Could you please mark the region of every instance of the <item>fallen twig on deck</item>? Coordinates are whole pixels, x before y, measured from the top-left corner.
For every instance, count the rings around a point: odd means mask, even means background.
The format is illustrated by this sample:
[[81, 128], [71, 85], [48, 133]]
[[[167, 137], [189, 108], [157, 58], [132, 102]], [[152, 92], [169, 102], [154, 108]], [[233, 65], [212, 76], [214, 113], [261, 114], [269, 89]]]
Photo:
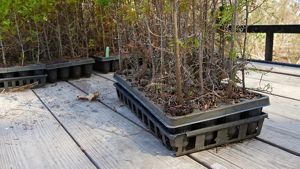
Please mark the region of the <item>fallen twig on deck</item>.
[[37, 80], [36, 82], [22, 86], [13, 88], [7, 90], [7, 92], [14, 92], [23, 91], [27, 89], [31, 89], [38, 85], [39, 83]]
[[96, 101], [97, 97], [101, 95], [100, 94], [97, 90], [97, 92], [91, 93], [85, 96], [82, 95], [78, 96], [77, 97], [78, 100], [83, 100]]

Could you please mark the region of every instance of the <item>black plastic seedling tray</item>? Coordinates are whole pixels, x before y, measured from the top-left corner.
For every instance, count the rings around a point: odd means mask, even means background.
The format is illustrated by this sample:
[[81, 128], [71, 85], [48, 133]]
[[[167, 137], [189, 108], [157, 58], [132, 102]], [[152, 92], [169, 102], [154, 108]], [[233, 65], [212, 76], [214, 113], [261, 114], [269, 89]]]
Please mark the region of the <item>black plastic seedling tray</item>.
[[119, 75], [115, 74], [114, 77], [120, 85], [124, 88], [137, 100], [145, 107], [152, 112], [154, 117], [158, 119], [165, 126], [171, 131], [182, 128], [183, 130], [187, 126], [191, 126], [196, 123], [207, 121], [213, 121], [223, 117], [229, 116], [233, 116], [237, 114], [248, 111], [252, 112], [261, 111], [262, 107], [267, 106], [270, 104], [268, 96], [261, 95], [261, 97], [257, 99], [253, 99], [232, 105], [224, 106], [215, 109], [204, 111], [195, 111], [190, 114], [182, 116], [171, 116], [163, 112], [161, 108], [157, 106], [140, 92], [136, 89], [130, 86], [132, 85], [124, 79]]
[[94, 69], [102, 73], [114, 72], [118, 70], [119, 68], [119, 58], [117, 57], [97, 57], [93, 56], [92, 58], [96, 59], [95, 60]]
[[17, 66], [4, 68], [0, 68], [0, 78], [6, 78], [19, 77], [30, 76], [39, 75], [43, 75], [45, 70], [46, 66], [45, 64], [31, 64], [33, 65], [21, 66]]
[[38, 82], [38, 85], [35, 87], [40, 87], [46, 84], [46, 79], [47, 75], [37, 75], [33, 76], [28, 76], [20, 77], [4, 78], [0, 79], [0, 88], [1, 90], [5, 89], [5, 90], [7, 89], [19, 87], [30, 84], [37, 82]]
[[48, 76], [48, 82], [53, 83], [57, 81], [58, 79], [61, 80], [67, 80], [71, 78], [78, 79], [76, 78], [85, 77], [90, 77], [92, 73], [93, 67], [94, 62], [95, 64], [95, 60], [90, 58], [85, 58], [87, 59], [83, 59], [74, 61], [61, 62], [63, 63], [48, 64], [46, 67], [47, 72]]
[[38, 81], [40, 86], [44, 85], [45, 83], [46, 76], [44, 71], [47, 65], [43, 64], [31, 64], [33, 65], [21, 66], [17, 66], [4, 68], [0, 68], [0, 89], [7, 89], [17, 87], [19, 87]]
[[[215, 117], [211, 116], [206, 116], [197, 121], [189, 117], [186, 119], [186, 123], [182, 123], [179, 125], [166, 125], [168, 123], [162, 119], [153, 110], [149, 108], [149, 102], [145, 103], [140, 98], [136, 96], [138, 94], [131, 92], [132, 89], [129, 84], [125, 85], [122, 85], [124, 81], [120, 76], [116, 75], [115, 77], [117, 81], [116, 86], [118, 96], [122, 102], [124, 102], [146, 125], [168, 148], [175, 150], [177, 156], [210, 148], [254, 137], [260, 134], [263, 122], [267, 115], [261, 111], [263, 105], [268, 105], [269, 102], [268, 97], [262, 96], [267, 100], [263, 100], [264, 104], [253, 105], [253, 108], [237, 111], [233, 113], [216, 113]], [[169, 118], [166, 114], [164, 119]], [[187, 116], [179, 116], [183, 118]]]
[[268, 115], [260, 111], [256, 112], [244, 112], [240, 114], [240, 119], [231, 121], [235, 118], [224, 117], [213, 123], [205, 122], [200, 122], [196, 128], [191, 128], [187, 130], [179, 132], [175, 134], [171, 133], [168, 128], [167, 128], [145, 107], [121, 86], [120, 84], [116, 83], [115, 85], [119, 99], [129, 107], [132, 111], [150, 130], [157, 138], [159, 138], [166, 147], [176, 152], [175, 155], [179, 156], [199, 151], [230, 143], [236, 142], [247, 139], [252, 138], [260, 134], [264, 120]]

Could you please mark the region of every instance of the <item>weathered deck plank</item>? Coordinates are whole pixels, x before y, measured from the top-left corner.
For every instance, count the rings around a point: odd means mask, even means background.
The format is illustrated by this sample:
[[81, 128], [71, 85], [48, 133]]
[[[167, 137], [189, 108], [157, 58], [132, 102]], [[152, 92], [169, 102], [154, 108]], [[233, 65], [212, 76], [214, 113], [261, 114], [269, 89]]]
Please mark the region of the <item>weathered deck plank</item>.
[[246, 78], [250, 78], [254, 79], [259, 80], [261, 79], [262, 81], [271, 82], [271, 83], [273, 82], [278, 84], [287, 85], [298, 87], [300, 87], [300, 77], [291, 76], [282, 74], [268, 72], [260, 71], [247, 71], [246, 74]]
[[[89, 79], [83, 80], [76, 80], [71, 82], [85, 91], [88, 92], [92, 92], [96, 90], [97, 90], [103, 93], [103, 97], [101, 100], [109, 105], [113, 105], [117, 106], [121, 104], [119, 102], [115, 92], [112, 92], [116, 89], [113, 86], [113, 82], [110, 81], [105, 79], [98, 76], [93, 76]], [[281, 144], [279, 143], [283, 144], [283, 142], [282, 141], [288, 138], [286, 134], [280, 133], [278, 135], [277, 131], [280, 129], [275, 130], [271, 127], [277, 125], [276, 123], [278, 119], [279, 118], [276, 118], [275, 123], [275, 125], [273, 121], [270, 121], [267, 126], [273, 129], [270, 133], [268, 129], [264, 130], [263, 131], [264, 135], [261, 136], [267, 139], [272, 140], [276, 138], [275, 142]], [[291, 146], [295, 146], [299, 145], [297, 144], [299, 140], [296, 136], [296, 138], [292, 139], [293, 140], [287, 147], [287, 148], [291, 148]], [[278, 151], [278, 149], [261, 142], [259, 141], [255, 141], [260, 144], [267, 145], [265, 146], [269, 148], [269, 151]], [[126, 112], [121, 112], [124, 110], [118, 110], [118, 107], [113, 107], [116, 109], [121, 113], [129, 117], [129, 115], [133, 113], [127, 112], [130, 110], [126, 110]], [[267, 159], [271, 162], [272, 161], [272, 157], [268, 157], [267, 153], [262, 153], [265, 159]], [[286, 155], [290, 156], [290, 154], [283, 151], [281, 153], [282, 157]], [[207, 153], [208, 152], [201, 152], [201, 155], [206, 154], [206, 156], [212, 156], [212, 155]], [[136, 122], [140, 122], [138, 121], [140, 120], [134, 117], [132, 119]], [[294, 157], [293, 161], [297, 161], [297, 157]], [[246, 148], [244, 152], [246, 155], [247, 153]], [[252, 144], [253, 148], [255, 148], [255, 144]], [[103, 98], [109, 98], [111, 99], [106, 99], [104, 100]], [[102, 84], [101, 86], [96, 84]], [[196, 155], [195, 155], [195, 157], [200, 157]], [[284, 163], [284, 160], [280, 162]], [[214, 155], [218, 155], [219, 154], [214, 154]], [[198, 159], [201, 161], [201, 158]], [[260, 153], [259, 151], [256, 153]], [[248, 148], [251, 149], [251, 147]], [[234, 163], [234, 161], [231, 162]], [[288, 119], [283, 119], [286, 120]]]
[[255, 62], [250, 62], [247, 66], [248, 68], [257, 69], [270, 72], [269, 71], [285, 74], [290, 74], [296, 76], [300, 76], [300, 69], [295, 67], [286, 66], [282, 65], [271, 64]]
[[115, 81], [115, 79], [113, 77], [114, 73], [110, 72], [111, 73], [104, 74], [97, 72], [93, 72], [94, 75], [98, 75], [111, 80]]
[[[246, 87], [248, 88], [255, 89], [259, 89], [266, 90], [272, 93], [273, 94], [291, 98], [294, 99], [300, 100], [300, 91], [299, 89], [300, 87], [289, 85], [284, 85], [273, 82], [265, 81], [260, 81], [259, 79], [247, 78], [246, 79]], [[272, 90], [269, 90], [270, 89]]]
[[[282, 117], [287, 118], [291, 120], [295, 120], [300, 121], [300, 102], [295, 100], [284, 98], [278, 96], [268, 95], [270, 99], [271, 105], [264, 108], [264, 112], [265, 111], [271, 114], [277, 115]], [[300, 91], [300, 88], [299, 89]]]
[[[250, 71], [247, 75], [246, 82], [246, 86], [250, 88], [254, 88], [258, 86], [261, 80], [261, 86], [266, 84], [270, 84], [273, 89], [272, 93], [283, 96], [288, 98], [270, 95], [271, 106], [264, 108], [264, 111], [269, 114], [269, 120], [266, 120], [261, 135], [258, 137], [267, 140], [275, 144], [300, 154], [300, 147], [296, 145], [300, 145], [300, 101], [298, 101], [300, 98], [300, 77], [286, 75], [273, 73], [269, 73], [265, 75], [261, 78], [261, 72]], [[293, 99], [287, 99], [289, 98], [295, 98]], [[296, 68], [293, 68], [294, 71]]]
[[35, 89], [36, 92], [41, 98], [47, 106], [51, 109], [81, 146], [94, 160], [101, 168], [181, 168], [206, 168], [201, 165], [187, 156], [183, 156], [178, 158], [173, 157], [171, 152], [163, 147], [163, 145], [152, 135], [141, 128], [131, 123], [127, 120], [98, 102], [90, 102], [80, 101], [75, 98], [83, 93], [66, 82], [62, 82], [55, 85], [48, 85], [47, 88]]
[[21, 93], [16, 93], [0, 94], [0, 101], [1, 105], [0, 112], [0, 168], [20, 168], [24, 169], [41, 168], [76, 168], [80, 169], [85, 168], [96, 168], [89, 160], [75, 143], [64, 130], [62, 127], [45, 108], [32, 91], [25, 91]]
[[297, 153], [300, 154], [300, 147], [297, 145], [300, 145], [300, 122], [295, 120], [292, 120], [285, 118], [269, 113], [269, 118], [265, 122], [261, 133], [258, 137], [272, 143], [289, 150]]
[[[106, 79], [95, 75], [92, 75], [90, 78], [86, 79], [73, 80], [71, 81], [70, 82], [84, 91], [88, 93], [92, 93], [96, 91], [102, 92], [99, 98], [101, 102], [116, 110], [125, 117], [130, 119], [134, 121], [137, 124], [146, 128], [143, 122], [142, 122], [132, 113], [130, 111], [123, 103], [119, 101], [115, 88], [112, 81]], [[106, 76], [103, 76], [109, 79], [113, 79], [111, 74], [102, 74]]]
[[261, 142], [256, 140], [251, 140], [241, 143], [233, 144], [222, 148], [212, 149], [208, 151], [219, 157], [217, 162], [214, 156], [209, 157], [205, 157], [201, 152], [192, 154], [195, 158], [202, 159], [204, 158], [205, 162], [209, 164], [213, 169], [213, 165], [219, 168], [225, 167], [229, 169], [234, 168], [242, 168], [253, 169], [262, 168], [271, 169], [286, 168], [295, 169], [299, 168], [300, 164], [300, 157], [295, 156], [280, 149], [276, 149], [270, 145]]
[[[251, 88], [258, 89], [256, 88], [266, 89], [273, 94], [294, 99], [299, 101], [300, 99], [300, 73], [298, 77], [296, 76], [287, 75], [275, 73], [260, 71], [248, 71], [246, 75], [246, 87]], [[300, 72], [300, 68], [288, 68], [294, 71], [292, 72]]]

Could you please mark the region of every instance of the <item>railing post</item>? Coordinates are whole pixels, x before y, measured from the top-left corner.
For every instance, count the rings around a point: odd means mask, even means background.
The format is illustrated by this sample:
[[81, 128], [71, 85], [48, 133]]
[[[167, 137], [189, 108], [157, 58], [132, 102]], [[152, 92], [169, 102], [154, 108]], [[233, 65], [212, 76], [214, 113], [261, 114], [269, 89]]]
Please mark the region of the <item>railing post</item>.
[[268, 61], [272, 61], [273, 53], [273, 45], [274, 33], [272, 32], [267, 32], [266, 35], [265, 51], [265, 60]]

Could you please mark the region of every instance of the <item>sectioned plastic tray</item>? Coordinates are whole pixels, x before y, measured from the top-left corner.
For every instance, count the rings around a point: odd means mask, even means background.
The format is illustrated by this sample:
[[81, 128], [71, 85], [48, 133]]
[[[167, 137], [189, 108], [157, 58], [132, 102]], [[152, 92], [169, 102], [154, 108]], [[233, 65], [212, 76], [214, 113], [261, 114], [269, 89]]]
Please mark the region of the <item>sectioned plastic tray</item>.
[[182, 116], [171, 116], [163, 112], [162, 109], [157, 106], [140, 92], [131, 86], [129, 82], [125, 81], [126, 80], [119, 75], [115, 74], [114, 77], [118, 83], [120, 85], [130, 94], [152, 113], [161, 123], [169, 129], [176, 129], [187, 126], [192, 125], [199, 122], [211, 120], [212, 121], [216, 119], [249, 111], [261, 111], [262, 107], [266, 106], [270, 104], [268, 96], [261, 95], [261, 97], [257, 99], [253, 99], [232, 105], [223, 106], [219, 108], [214, 109], [205, 111], [195, 111], [190, 114]]
[[6, 78], [0, 79], [0, 89], [7, 89], [12, 88], [19, 87], [30, 84], [36, 82], [38, 82], [37, 88], [38, 87], [42, 86], [46, 84], [46, 79], [47, 75], [37, 75], [35, 76], [30, 76], [20, 77]]
[[70, 78], [79, 78], [82, 76], [86, 77], [90, 77], [92, 72], [93, 67], [93, 63], [95, 63], [95, 60], [91, 58], [87, 58], [79, 60], [71, 61], [70, 61], [59, 63], [50, 64], [46, 65], [46, 68], [48, 76], [48, 82], [53, 83], [57, 81], [58, 79], [63, 80], [67, 80]]
[[102, 73], [114, 72], [118, 70], [119, 69], [118, 66], [119, 58], [117, 57], [97, 57], [93, 56], [92, 58], [96, 59], [95, 60], [94, 69]]
[[135, 99], [129, 92], [118, 83], [115, 83], [115, 85], [119, 99], [129, 107], [132, 111], [150, 130], [157, 138], [159, 138], [166, 147], [176, 152], [176, 156], [187, 154], [214, 147], [247, 139], [252, 138], [260, 134], [262, 127], [264, 119], [268, 116], [260, 110], [254, 111], [246, 111], [241, 113], [219, 118], [218, 120], [210, 120], [198, 122], [194, 127], [186, 128], [185, 131], [176, 130], [176, 134], [172, 133], [172, 129], [167, 128], [160, 120], [153, 116], [153, 112], [145, 107], [141, 104], [140, 100]]

